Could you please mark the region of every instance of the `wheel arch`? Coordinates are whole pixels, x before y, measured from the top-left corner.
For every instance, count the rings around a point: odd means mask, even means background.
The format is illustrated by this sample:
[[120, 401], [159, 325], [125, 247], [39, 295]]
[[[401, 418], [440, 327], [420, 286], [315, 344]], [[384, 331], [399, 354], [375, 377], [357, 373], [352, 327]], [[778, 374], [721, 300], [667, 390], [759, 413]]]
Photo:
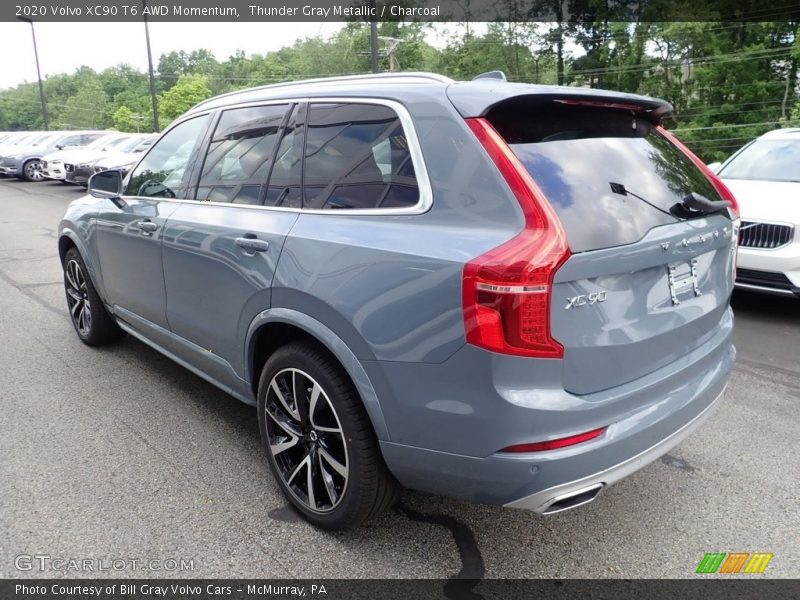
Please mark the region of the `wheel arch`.
[[26, 166], [31, 162], [37, 161], [41, 163], [42, 156], [35, 155], [27, 156], [20, 160], [17, 175], [18, 178], [26, 178], [25, 172]]
[[321, 322], [303, 313], [287, 308], [274, 308], [262, 312], [252, 322], [247, 332], [245, 358], [245, 380], [250, 384], [254, 397], [257, 397], [258, 382], [262, 368], [271, 353], [287, 343], [300, 339], [305, 339], [317, 343], [335, 358], [343, 368], [358, 392], [367, 412], [377, 437], [382, 441], [390, 441], [388, 430], [376, 392], [367, 374], [357, 357], [337, 334]]
[[63, 269], [66, 254], [72, 248], [76, 248], [86, 266], [93, 284], [99, 296], [105, 301], [106, 296], [103, 282], [96, 264], [91, 255], [88, 251], [83, 239], [71, 228], [62, 221], [58, 243], [59, 259]]

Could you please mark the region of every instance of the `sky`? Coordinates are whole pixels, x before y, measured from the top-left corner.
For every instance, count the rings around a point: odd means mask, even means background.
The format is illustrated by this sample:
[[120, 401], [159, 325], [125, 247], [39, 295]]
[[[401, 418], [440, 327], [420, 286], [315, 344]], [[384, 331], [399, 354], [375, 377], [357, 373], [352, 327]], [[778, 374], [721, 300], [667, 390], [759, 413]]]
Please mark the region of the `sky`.
[[[71, 23], [41, 22], [35, 24], [40, 65], [43, 76], [64, 73], [71, 73], [84, 64], [98, 71], [122, 63], [127, 63], [141, 70], [147, 70], [147, 60], [143, 23]], [[320, 35], [327, 37], [345, 25], [339, 22], [299, 23], [205, 23], [150, 23], [151, 46], [155, 66], [160, 55], [175, 50], [189, 51], [202, 48], [212, 51], [218, 60], [225, 60], [240, 48], [247, 54], [270, 52], [291, 45], [298, 38]], [[0, 48], [5, 59], [0, 74], [0, 89], [12, 87], [25, 81], [34, 82], [37, 78], [30, 28], [28, 24], [20, 22], [2, 22], [0, 26]]]

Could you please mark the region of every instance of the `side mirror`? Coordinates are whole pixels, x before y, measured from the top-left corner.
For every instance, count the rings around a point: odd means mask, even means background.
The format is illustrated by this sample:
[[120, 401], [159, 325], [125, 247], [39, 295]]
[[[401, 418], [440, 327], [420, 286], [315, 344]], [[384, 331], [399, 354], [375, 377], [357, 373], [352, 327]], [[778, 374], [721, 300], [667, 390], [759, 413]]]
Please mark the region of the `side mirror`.
[[121, 196], [123, 188], [123, 176], [120, 170], [112, 169], [96, 173], [89, 178], [87, 188], [90, 195], [96, 198], [117, 198]]
[[710, 170], [716, 174], [719, 170], [723, 163], [719, 162], [713, 162], [707, 165]]

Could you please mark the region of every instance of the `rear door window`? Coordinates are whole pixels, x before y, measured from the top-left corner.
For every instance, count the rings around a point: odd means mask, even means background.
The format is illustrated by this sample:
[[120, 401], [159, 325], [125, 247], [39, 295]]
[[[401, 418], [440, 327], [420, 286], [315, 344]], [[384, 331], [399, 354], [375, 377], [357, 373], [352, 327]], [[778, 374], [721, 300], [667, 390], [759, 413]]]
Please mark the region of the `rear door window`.
[[267, 187], [264, 204], [270, 206], [297, 208], [302, 207], [302, 162], [304, 135], [303, 115], [305, 111], [304, 106], [295, 105], [283, 130], [282, 136], [276, 152]]
[[[639, 240], [653, 227], [678, 222], [680, 218], [669, 211], [692, 191], [714, 200], [720, 199], [712, 184], [682, 152], [657, 131], [656, 127], [645, 119], [623, 110], [564, 104], [549, 100], [546, 104], [513, 103], [496, 107], [487, 116], [541, 188], [558, 214], [566, 232], [571, 250], [578, 252], [633, 243]], [[625, 194], [613, 191], [611, 183], [624, 185]]]
[[198, 191], [198, 199], [216, 202], [229, 202], [260, 205], [262, 189], [268, 178], [278, 141], [288, 108], [288, 104], [281, 104], [228, 110], [223, 113], [215, 129], [202, 169]]
[[303, 180], [304, 208], [319, 209], [366, 209], [406, 207], [415, 205], [419, 198], [417, 182], [406, 136], [399, 118], [393, 109], [383, 105], [359, 103], [311, 103], [309, 109]]

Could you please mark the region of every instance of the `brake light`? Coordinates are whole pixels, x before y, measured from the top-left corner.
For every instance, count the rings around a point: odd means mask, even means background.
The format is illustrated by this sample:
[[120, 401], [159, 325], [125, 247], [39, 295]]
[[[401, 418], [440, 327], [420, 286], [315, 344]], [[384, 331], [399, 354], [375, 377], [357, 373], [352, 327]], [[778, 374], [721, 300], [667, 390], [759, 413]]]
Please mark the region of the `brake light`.
[[565, 233], [557, 216], [536, 183], [493, 126], [485, 118], [469, 118], [467, 123], [495, 164], [522, 208], [525, 218], [525, 229], [511, 240], [473, 260], [465, 266], [463, 278], [463, 308], [467, 343], [498, 353], [544, 358], [563, 358], [563, 348], [550, 334], [550, 307], [553, 276], [570, 255]]
[[721, 198], [730, 202], [731, 207], [737, 218], [740, 216], [739, 205], [733, 194], [730, 190], [712, 170], [673, 134], [662, 127], [658, 125], [657, 130], [684, 153], [704, 174], [714, 187]]
[[554, 101], [560, 104], [569, 105], [584, 106], [602, 108], [607, 108], [627, 110], [639, 112], [643, 111], [644, 107], [639, 104], [616, 102], [581, 99], [558, 99]]
[[509, 446], [499, 451], [506, 453], [516, 453], [537, 452], [551, 450], [579, 444], [596, 438], [603, 434], [607, 427], [602, 427], [587, 432], [563, 438], [540, 442], [520, 444]]

